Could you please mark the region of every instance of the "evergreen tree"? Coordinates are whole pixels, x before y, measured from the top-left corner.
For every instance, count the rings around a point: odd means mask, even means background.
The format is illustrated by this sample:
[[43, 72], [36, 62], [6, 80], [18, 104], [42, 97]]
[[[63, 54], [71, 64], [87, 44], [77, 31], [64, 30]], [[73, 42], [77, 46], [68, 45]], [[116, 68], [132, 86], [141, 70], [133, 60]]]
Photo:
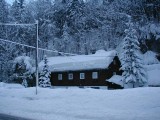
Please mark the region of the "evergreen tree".
[[13, 17], [12, 19], [16, 22], [19, 23], [23, 23], [22, 18], [23, 18], [24, 8], [25, 8], [24, 5], [24, 0], [15, 0], [13, 3], [13, 4], [11, 8], [11, 13]]
[[140, 53], [139, 50], [140, 49], [138, 39], [136, 35], [136, 31], [133, 27], [133, 24], [129, 22], [128, 26], [129, 28], [125, 30], [126, 35], [124, 39], [123, 48], [122, 67], [120, 68], [124, 71], [122, 75], [123, 77], [123, 81], [125, 84], [128, 83], [132, 83], [133, 85], [133, 87], [140, 86], [144, 86], [147, 81], [145, 71], [143, 67], [142, 60], [139, 53]]
[[[7, 4], [5, 1], [5, 0], [1, 0], [0, 3], [0, 23], [7, 23], [8, 21], [8, 10], [9, 12]], [[6, 27], [4, 25], [0, 25], [0, 38], [4, 39], [6, 37], [5, 30], [6, 32]], [[0, 46], [1, 46], [1, 45], [0, 44]]]
[[[22, 25], [20, 26], [15, 25], [17, 26], [9, 26], [8, 29], [9, 29], [7, 33], [9, 37], [8, 39], [17, 42], [29, 45], [31, 45], [35, 46], [36, 32], [35, 34], [36, 29], [35, 25], [29, 26]], [[10, 9], [10, 16], [11, 22], [19, 23], [23, 24], [24, 23], [34, 23], [35, 21], [32, 14], [31, 15], [31, 11], [27, 6], [25, 2], [25, 0], [15, 0], [13, 3], [13, 4]], [[21, 55], [24, 53], [25, 53], [30, 56], [31, 52], [33, 55], [34, 53], [30, 51], [33, 49], [29, 48], [25, 47], [25, 48], [20, 46], [16, 46], [16, 47], [18, 53], [16, 54]]]
[[[10, 63], [10, 59], [9, 57], [11, 56], [7, 56], [11, 53], [9, 52], [12, 51], [12, 47], [14, 46], [11, 46], [0, 40], [0, 81], [1, 81], [5, 82], [8, 81], [9, 77]], [[8, 21], [8, 11], [9, 11], [7, 3], [6, 4], [5, 0], [0, 0], [0, 23], [7, 23]], [[0, 25], [0, 39], [7, 39], [7, 37], [8, 37], [6, 33], [7, 29], [8, 28], [4, 25]]]
[[74, 47], [73, 49], [74, 44], [71, 37], [68, 32], [69, 30], [69, 28], [66, 22], [65, 23], [63, 26], [63, 33], [61, 43], [61, 51], [65, 52], [69, 52], [73, 51]]
[[0, 22], [4, 23], [7, 22], [8, 13], [8, 9], [7, 4], [5, 1], [6, 0], [1, 0], [0, 3]]
[[40, 87], [50, 87], [51, 86], [50, 79], [50, 75], [49, 66], [47, 65], [48, 61], [46, 56], [45, 55], [44, 62], [44, 66], [42, 72], [40, 73], [39, 84]]
[[86, 17], [85, 16], [85, 5], [83, 0], [73, 0], [69, 3], [71, 4], [68, 9], [67, 14], [68, 27], [70, 28], [70, 34], [72, 34], [72, 36], [74, 39], [75, 49], [76, 53], [80, 54], [81, 52], [81, 41], [83, 37], [81, 36], [83, 31], [84, 31]]

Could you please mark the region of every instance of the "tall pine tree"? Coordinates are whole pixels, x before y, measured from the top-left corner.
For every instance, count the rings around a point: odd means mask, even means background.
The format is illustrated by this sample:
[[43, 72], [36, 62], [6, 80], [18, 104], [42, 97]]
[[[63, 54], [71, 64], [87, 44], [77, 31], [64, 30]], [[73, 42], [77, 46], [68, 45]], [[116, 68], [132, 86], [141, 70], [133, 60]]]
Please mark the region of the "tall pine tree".
[[45, 55], [44, 61], [44, 65], [43, 69], [40, 74], [39, 82], [39, 86], [42, 87], [50, 87], [51, 86], [50, 79], [50, 75], [49, 66], [47, 65], [48, 61], [46, 56]]
[[[9, 56], [10, 58], [9, 54], [10, 56], [10, 51], [12, 51], [13, 45], [12, 46], [1, 40], [0, 41], [0, 81], [6, 82], [7, 80], [8, 82], [9, 77], [10, 69], [11, 71], [10, 67], [11, 69], [10, 64], [10, 60]], [[6, 0], [0, 0], [0, 23], [7, 23], [9, 19], [8, 18], [9, 8], [6, 2], [4, 1]], [[0, 39], [9, 39], [6, 37], [8, 37], [7, 33], [6, 35], [7, 27], [4, 25], [0, 25]]]
[[124, 71], [122, 75], [123, 76], [123, 80], [124, 84], [132, 83], [131, 84], [133, 85], [133, 89], [135, 87], [141, 86], [144, 86], [147, 82], [145, 70], [144, 70], [143, 66], [142, 62], [143, 63], [139, 53], [140, 53], [140, 49], [138, 40], [136, 30], [134, 28], [133, 23], [129, 22], [128, 26], [129, 28], [125, 30], [126, 35], [124, 39], [123, 48], [122, 61], [122, 65], [121, 69]]

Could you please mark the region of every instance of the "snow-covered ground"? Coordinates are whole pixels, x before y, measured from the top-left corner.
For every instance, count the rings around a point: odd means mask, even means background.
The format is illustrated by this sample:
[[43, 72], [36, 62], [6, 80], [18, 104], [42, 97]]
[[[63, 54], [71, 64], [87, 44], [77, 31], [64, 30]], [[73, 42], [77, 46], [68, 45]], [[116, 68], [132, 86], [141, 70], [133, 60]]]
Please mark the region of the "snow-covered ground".
[[24, 88], [20, 85], [16, 85], [14, 84], [10, 85], [2, 83], [0, 85], [0, 113], [3, 113], [18, 116], [35, 119], [40, 120], [160, 120], [160, 87], [155, 88], [153, 87], [137, 88], [133, 89], [113, 90], [92, 89], [88, 88], [84, 89], [78, 88], [58, 88], [54, 89], [44, 88], [38, 88], [38, 95], [35, 95], [35, 88]]

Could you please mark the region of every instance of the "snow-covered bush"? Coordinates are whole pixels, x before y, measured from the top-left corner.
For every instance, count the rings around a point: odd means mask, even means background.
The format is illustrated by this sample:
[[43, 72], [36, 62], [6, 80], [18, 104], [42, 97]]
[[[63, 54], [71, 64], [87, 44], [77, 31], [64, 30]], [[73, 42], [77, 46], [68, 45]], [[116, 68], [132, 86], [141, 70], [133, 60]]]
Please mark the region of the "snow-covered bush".
[[14, 73], [15, 79], [19, 81], [17, 82], [21, 82], [26, 88], [28, 85], [27, 81], [32, 79], [32, 75], [34, 71], [33, 70], [33, 61], [30, 57], [26, 56], [20, 56], [15, 58], [13, 63]]
[[134, 24], [130, 23], [128, 25], [129, 28], [125, 30], [126, 35], [124, 39], [122, 55], [121, 61], [122, 59], [122, 65], [121, 69], [124, 71], [122, 75], [123, 76], [123, 80], [124, 84], [132, 84], [133, 87], [143, 86], [147, 83], [146, 74], [146, 73], [143, 67], [143, 62], [141, 57], [139, 53], [139, 51], [140, 49], [138, 40], [136, 31], [133, 27], [133, 25]]
[[25, 78], [24, 76], [22, 83], [22, 84], [24, 87], [28, 87], [28, 84], [26, 79]]
[[147, 65], [158, 64], [159, 62], [157, 58], [156, 57], [157, 54], [151, 51], [147, 51], [143, 56], [144, 64]]
[[44, 60], [44, 64], [43, 69], [40, 74], [39, 82], [39, 86], [42, 87], [50, 87], [51, 86], [50, 79], [50, 72], [49, 67], [47, 63], [48, 63], [47, 57], [45, 56]]

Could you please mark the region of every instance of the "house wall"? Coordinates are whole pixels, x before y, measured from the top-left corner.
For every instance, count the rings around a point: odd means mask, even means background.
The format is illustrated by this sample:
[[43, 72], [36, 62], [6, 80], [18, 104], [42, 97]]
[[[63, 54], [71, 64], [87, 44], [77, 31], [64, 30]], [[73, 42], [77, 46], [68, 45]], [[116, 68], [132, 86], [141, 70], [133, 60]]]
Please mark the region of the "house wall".
[[[76, 71], [60, 72], [53, 72], [51, 75], [51, 84], [54, 86], [104, 86], [104, 85], [106, 86], [105, 78], [108, 76], [111, 76], [108, 74], [112, 74], [105, 69], [102, 70], [90, 70]], [[92, 72], [98, 72], [98, 79], [93, 79], [92, 76]], [[73, 80], [69, 80], [68, 78], [68, 74], [71, 73], [73, 74]], [[85, 73], [85, 79], [80, 79], [80, 73]], [[62, 80], [58, 80], [58, 74], [62, 74], [63, 77]]]

